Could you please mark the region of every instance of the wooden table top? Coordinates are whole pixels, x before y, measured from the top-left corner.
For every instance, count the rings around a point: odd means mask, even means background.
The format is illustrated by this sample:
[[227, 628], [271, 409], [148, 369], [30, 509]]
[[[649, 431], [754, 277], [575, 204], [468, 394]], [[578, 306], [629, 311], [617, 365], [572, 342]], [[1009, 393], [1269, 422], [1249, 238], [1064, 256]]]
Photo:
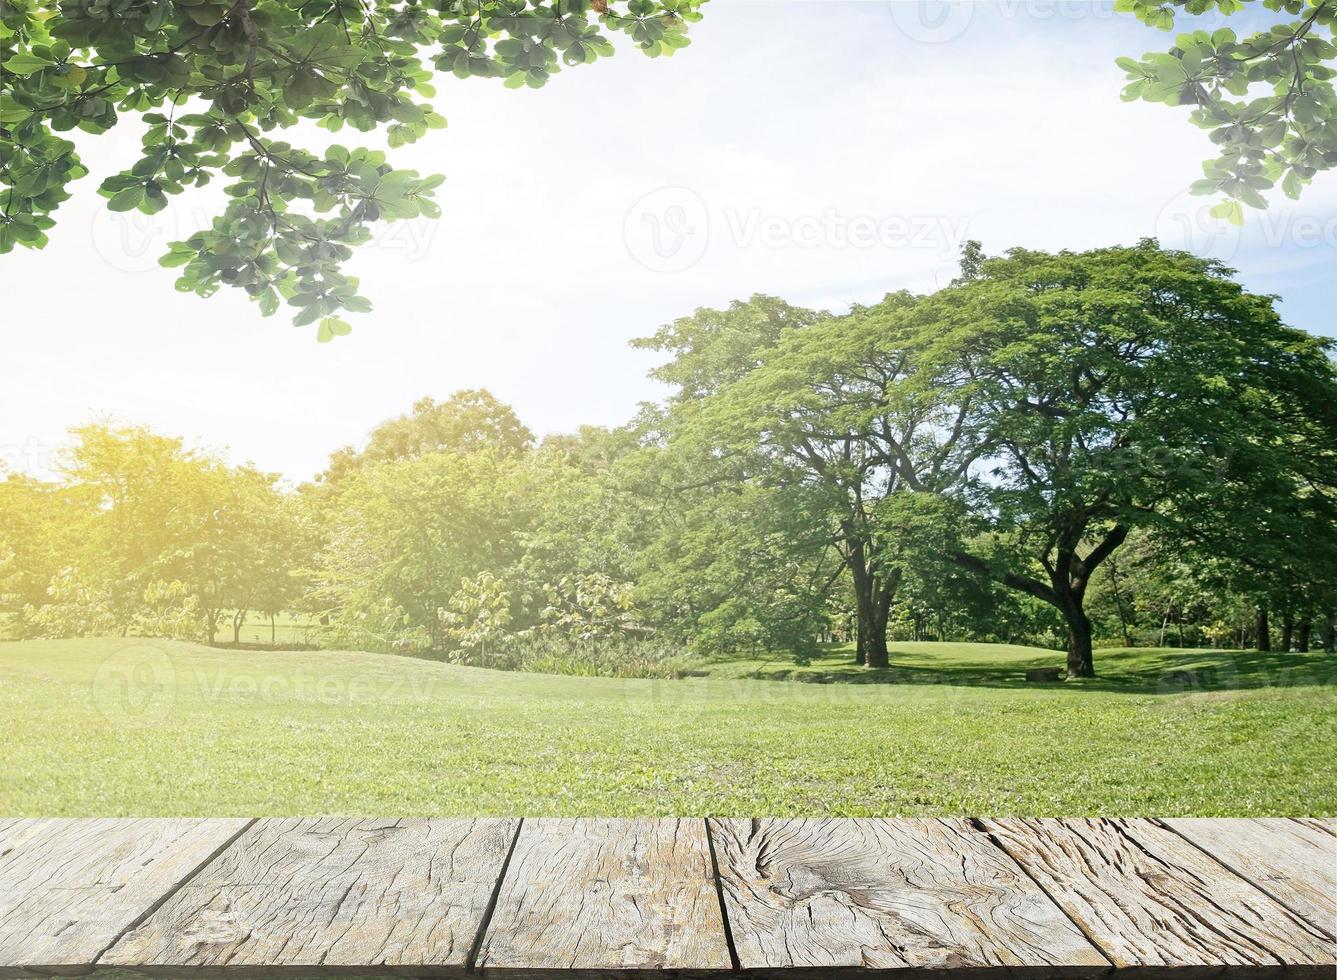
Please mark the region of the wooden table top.
[[196, 977], [395, 976], [574, 977], [960, 977], [1316, 977], [1337, 977], [1337, 821], [1313, 819], [743, 819], [0, 818], [0, 978], [69, 975]]

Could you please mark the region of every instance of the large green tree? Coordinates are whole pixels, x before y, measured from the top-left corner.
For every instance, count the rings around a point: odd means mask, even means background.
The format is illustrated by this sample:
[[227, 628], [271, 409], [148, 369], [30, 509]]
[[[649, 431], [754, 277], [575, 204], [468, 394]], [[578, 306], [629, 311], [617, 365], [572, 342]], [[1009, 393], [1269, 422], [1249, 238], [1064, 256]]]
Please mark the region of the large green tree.
[[721, 395], [759, 369], [785, 341], [819, 321], [821, 314], [760, 294], [720, 309], [700, 308], [632, 344], [671, 355], [650, 376], [674, 389], [662, 409], [644, 410], [635, 425], [646, 445], [620, 465], [616, 475], [628, 497], [639, 502], [644, 514], [636, 563], [638, 594], [661, 627], [702, 649], [720, 652], [763, 646], [801, 651], [811, 646], [827, 620], [826, 595], [836, 583], [841, 566], [835, 559], [823, 489], [797, 483], [762, 479], [756, 455], [737, 451], [735, 443], [748, 437], [720, 425]]
[[[1084, 601], [1094, 573], [1137, 526], [1155, 527], [1164, 538], [1234, 559], [1276, 566], [1331, 535], [1337, 513], [1337, 377], [1322, 340], [1283, 325], [1269, 297], [1247, 293], [1219, 263], [1145, 242], [1135, 247], [1052, 254], [1018, 249], [984, 263], [964, 281], [925, 300], [919, 307], [924, 364], [940, 364], [921, 375], [943, 398], [972, 407], [967, 429], [988, 450], [975, 485], [976, 500], [993, 524], [1021, 542], [1024, 562], [997, 562], [963, 549], [956, 560], [1057, 608], [1067, 621], [1069, 676], [1093, 675], [1091, 628]], [[1290, 514], [1285, 527], [1304, 530], [1311, 544], [1272, 540], [1278, 514]], [[955, 372], [959, 383], [943, 388], [931, 380]]]
[[112, 210], [154, 213], [166, 207], [169, 197], [224, 176], [228, 203], [209, 228], [172, 245], [162, 264], [181, 268], [176, 288], [208, 296], [225, 286], [243, 289], [266, 316], [289, 304], [297, 325], [317, 323], [321, 341], [349, 331], [338, 313], [371, 309], [342, 265], [378, 222], [439, 214], [432, 192], [443, 179], [393, 167], [383, 151], [334, 145], [313, 151], [282, 140], [279, 133], [306, 120], [328, 129], [383, 130], [392, 149], [446, 123], [424, 99], [433, 96], [433, 71], [501, 79], [510, 87], [541, 87], [557, 71], [614, 54], [612, 35], [622, 33], [647, 56], [670, 54], [689, 43], [685, 32], [704, 0], [449, 0], [428, 4], [390, 0], [7, 0], [0, 9], [0, 58], [5, 84], [0, 100], [0, 250], [43, 247], [71, 183], [88, 173], [66, 131], [103, 134], [128, 114], [144, 124], [142, 156], [123, 171], [105, 177], [100, 188]]
[[812, 537], [837, 553], [852, 583], [858, 619], [858, 651], [870, 667], [887, 666], [887, 617], [908, 564], [920, 561], [925, 550], [940, 550], [959, 524], [947, 514], [981, 448], [966, 430], [974, 406], [934, 400], [934, 386], [922, 383], [920, 360], [913, 341], [915, 297], [901, 292], [876, 305], [788, 332], [759, 355], [755, 367], [721, 386], [686, 423], [673, 444], [702, 458], [733, 465], [731, 479], [756, 483], [804, 500], [803, 508], [788, 508], [815, 527], [793, 538], [806, 543], [810, 561], [822, 557]]

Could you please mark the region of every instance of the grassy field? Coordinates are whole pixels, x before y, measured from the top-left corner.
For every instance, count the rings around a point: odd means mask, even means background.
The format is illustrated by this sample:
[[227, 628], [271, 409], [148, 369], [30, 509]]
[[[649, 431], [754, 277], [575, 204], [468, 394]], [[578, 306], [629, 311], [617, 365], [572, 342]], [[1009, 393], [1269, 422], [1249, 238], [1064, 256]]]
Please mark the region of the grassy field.
[[165, 641], [115, 639], [0, 643], [0, 814], [704, 814], [1337, 814], [1337, 656], [1168, 650], [1098, 651], [1096, 681], [1040, 686], [1019, 680], [1024, 665], [1059, 663], [1058, 654], [1029, 648], [963, 644], [896, 645], [893, 669], [874, 676], [843, 664], [848, 653], [832, 653], [802, 668], [782, 659], [709, 664], [711, 676], [677, 681], [590, 679], [498, 672], [364, 653], [227, 651]]

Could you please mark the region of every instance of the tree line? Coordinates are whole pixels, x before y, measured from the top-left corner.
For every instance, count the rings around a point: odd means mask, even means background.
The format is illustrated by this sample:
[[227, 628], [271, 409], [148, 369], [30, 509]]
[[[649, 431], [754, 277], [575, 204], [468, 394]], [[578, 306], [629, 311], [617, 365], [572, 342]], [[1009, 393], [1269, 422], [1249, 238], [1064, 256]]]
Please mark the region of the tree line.
[[95, 424], [76, 429], [55, 483], [11, 474], [0, 486], [0, 599], [21, 636], [139, 632], [237, 641], [245, 618], [295, 612], [322, 623], [324, 643], [374, 649], [433, 650], [467, 661], [503, 663], [515, 645], [554, 635], [588, 643], [658, 642], [714, 654], [763, 649], [807, 657], [822, 640], [852, 640], [860, 663], [885, 668], [894, 639], [950, 638], [1049, 643], [1066, 647], [1069, 677], [1093, 676], [1098, 643], [1332, 648], [1337, 594], [1337, 376], [1329, 343], [1283, 324], [1270, 297], [1248, 293], [1221, 264], [1144, 241], [1135, 246], [1055, 254], [1019, 249], [991, 258], [970, 242], [954, 282], [926, 296], [902, 292], [836, 316], [762, 296], [682, 317], [635, 344], [666, 356], [652, 375], [672, 390], [625, 425], [536, 439], [510, 408], [482, 390], [418, 401], [406, 415], [379, 425], [361, 446], [336, 450], [320, 477], [297, 487], [140, 428]]

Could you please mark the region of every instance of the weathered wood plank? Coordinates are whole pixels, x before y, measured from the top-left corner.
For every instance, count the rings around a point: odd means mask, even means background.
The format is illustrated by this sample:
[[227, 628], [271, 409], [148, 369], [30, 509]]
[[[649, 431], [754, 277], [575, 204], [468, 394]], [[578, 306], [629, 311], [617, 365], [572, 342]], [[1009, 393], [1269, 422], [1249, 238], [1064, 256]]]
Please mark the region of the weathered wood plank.
[[1318, 828], [1287, 819], [1174, 818], [1161, 821], [1183, 837], [1311, 923], [1331, 935], [1337, 935], [1337, 838]]
[[1337, 837], [1337, 820], [1330, 818], [1292, 818], [1296, 822], [1314, 829], [1322, 831]]
[[966, 821], [921, 819], [712, 819], [709, 824], [716, 851], [725, 906], [740, 966], [748, 971], [810, 971], [811, 975], [842, 968], [888, 971], [969, 969], [971, 978], [1086, 975], [1110, 967], [1108, 962], [1015, 862]]
[[0, 976], [9, 977], [41, 973], [79, 972], [88, 969], [96, 958], [167, 895], [209, 861], [248, 825], [247, 819], [15, 819], [0, 827]]
[[295, 974], [406, 972], [416, 975], [463, 974], [519, 823], [512, 819], [260, 819], [227, 852], [103, 956], [102, 963], [155, 974], [232, 977]]
[[1331, 976], [1336, 958], [1331, 940], [1273, 899], [1166, 828], [1145, 820], [1076, 820], [1010, 819], [983, 822], [1001, 846], [1023, 866], [1118, 967], [1162, 975], [1195, 968], [1204, 970], [1226, 968], [1235, 975]]
[[476, 963], [485, 975], [609, 975], [638, 971], [728, 971], [731, 966], [703, 819], [539, 819], [524, 822]]

